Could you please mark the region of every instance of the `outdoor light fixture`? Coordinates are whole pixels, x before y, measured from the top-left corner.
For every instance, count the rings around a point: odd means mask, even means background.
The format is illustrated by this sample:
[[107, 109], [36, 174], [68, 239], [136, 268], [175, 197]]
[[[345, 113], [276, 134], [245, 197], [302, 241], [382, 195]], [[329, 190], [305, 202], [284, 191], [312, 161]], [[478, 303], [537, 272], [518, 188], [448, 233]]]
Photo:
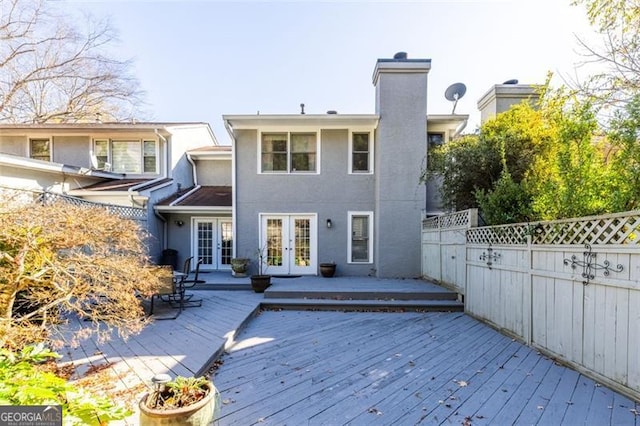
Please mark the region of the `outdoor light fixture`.
[[171, 377], [167, 374], [158, 374], [152, 377], [152, 382], [155, 390], [160, 393], [164, 391], [166, 383], [168, 383], [171, 379]]
[[178, 227], [182, 227], [184, 225], [184, 221], [180, 220], [175, 220], [174, 222]]
[[328, 219], [327, 218], [326, 223], [327, 228], [331, 228], [332, 227], [332, 223], [331, 219]]

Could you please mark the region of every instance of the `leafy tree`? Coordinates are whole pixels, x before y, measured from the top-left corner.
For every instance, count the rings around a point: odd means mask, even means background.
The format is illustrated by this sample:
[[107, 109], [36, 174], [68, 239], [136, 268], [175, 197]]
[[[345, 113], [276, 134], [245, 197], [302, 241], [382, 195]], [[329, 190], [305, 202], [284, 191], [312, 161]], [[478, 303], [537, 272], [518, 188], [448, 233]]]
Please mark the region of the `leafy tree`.
[[[526, 175], [534, 159], [548, 150], [554, 135], [554, 130], [544, 118], [542, 114], [527, 102], [523, 102], [483, 124], [478, 135], [467, 135], [442, 146], [429, 154], [429, 170], [424, 176], [433, 179], [438, 175], [442, 181], [441, 192], [444, 206], [449, 209], [460, 210], [479, 206], [477, 197], [480, 196], [484, 202], [489, 202], [486, 198], [501, 180], [501, 191], [506, 191], [515, 196], [513, 184], [524, 190], [520, 183]], [[518, 208], [524, 216], [530, 209]], [[525, 193], [518, 197], [522, 201], [528, 199]]]
[[596, 111], [590, 102], [581, 101], [561, 90], [547, 98], [542, 108], [543, 113], [551, 126], [556, 129], [556, 138], [545, 155], [537, 157], [526, 179], [526, 185], [532, 197], [534, 217], [548, 220], [606, 213], [612, 211], [610, 192], [611, 188], [610, 172], [605, 160], [603, 145], [595, 143], [594, 139], [598, 132], [598, 126], [596, 118]]
[[499, 153], [493, 149], [478, 135], [465, 135], [429, 152], [428, 167], [421, 180], [440, 179], [442, 183], [441, 187], [442, 203], [445, 208], [453, 210], [463, 210], [477, 206], [474, 194], [476, 190], [489, 190], [493, 182], [499, 178], [501, 169]]
[[640, 208], [640, 95], [636, 95], [622, 110], [617, 111], [614, 118], [611, 122], [611, 129], [608, 134], [612, 152], [610, 157], [611, 171], [609, 177], [614, 185], [614, 189], [611, 194], [614, 211], [634, 210]]
[[515, 182], [509, 173], [505, 171], [490, 191], [480, 190], [476, 191], [475, 196], [486, 223], [490, 225], [523, 222], [532, 219], [532, 201], [527, 191], [523, 186], [522, 182]]
[[60, 321], [72, 314], [92, 322], [94, 331], [104, 338], [115, 328], [124, 337], [140, 330], [145, 325], [143, 309], [138, 296], [152, 294], [159, 285], [159, 269], [148, 266], [143, 235], [137, 223], [108, 213], [102, 208], [89, 208], [60, 203], [49, 205], [10, 205], [7, 201], [0, 203], [0, 346], [20, 348], [25, 344], [50, 339]]
[[602, 70], [585, 81], [578, 83], [580, 92], [592, 98], [600, 104], [612, 106], [624, 105], [636, 94], [640, 92], [640, 24], [640, 0], [574, 0], [573, 5], [583, 5], [586, 9], [588, 18], [602, 36], [602, 46], [592, 46], [579, 39], [579, 43], [585, 50], [589, 62], [594, 62], [603, 66]]
[[52, 2], [41, 0], [3, 0], [0, 4], [0, 121], [18, 123], [33, 123], [94, 121], [99, 112], [104, 120], [120, 120], [130, 118], [141, 97], [138, 82], [129, 74], [130, 62], [109, 58], [108, 48], [115, 40], [115, 35], [108, 22], [96, 22], [86, 16], [87, 30], [83, 32], [66, 17], [57, 14]]

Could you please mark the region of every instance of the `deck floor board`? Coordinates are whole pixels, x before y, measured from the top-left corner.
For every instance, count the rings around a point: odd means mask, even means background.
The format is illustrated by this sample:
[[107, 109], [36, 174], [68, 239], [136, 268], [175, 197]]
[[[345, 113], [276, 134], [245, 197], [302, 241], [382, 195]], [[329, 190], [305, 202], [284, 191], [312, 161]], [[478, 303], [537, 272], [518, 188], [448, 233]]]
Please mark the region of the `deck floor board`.
[[[237, 346], [222, 358], [224, 362], [213, 378], [224, 400], [217, 425], [280, 425], [461, 424], [469, 420], [473, 425], [492, 424], [585, 424], [636, 425], [635, 403], [574, 371], [557, 364], [537, 352], [461, 313], [318, 312], [286, 311], [263, 312], [252, 321], [236, 339]], [[573, 418], [574, 411], [581, 410], [582, 414]]]

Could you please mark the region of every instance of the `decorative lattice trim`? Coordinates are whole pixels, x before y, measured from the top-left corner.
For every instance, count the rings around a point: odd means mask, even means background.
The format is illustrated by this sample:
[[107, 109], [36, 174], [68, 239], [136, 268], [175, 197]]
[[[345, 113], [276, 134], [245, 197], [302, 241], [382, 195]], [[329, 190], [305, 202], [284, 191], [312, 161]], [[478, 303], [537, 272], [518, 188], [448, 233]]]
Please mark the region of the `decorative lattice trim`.
[[608, 215], [525, 224], [516, 224], [477, 228], [467, 230], [467, 242], [477, 244], [489, 244], [520, 245], [527, 244], [529, 236], [532, 244], [541, 245], [559, 244], [600, 245], [610, 244], [629, 245], [640, 245], [640, 211], [635, 211]]
[[454, 228], [455, 227], [471, 227], [477, 225], [477, 209], [471, 209], [457, 212], [425, 219], [422, 222], [422, 229]]
[[109, 213], [117, 215], [121, 217], [136, 220], [147, 220], [147, 213], [146, 209], [140, 208], [93, 202], [74, 197], [59, 194], [44, 192], [37, 198], [37, 202], [48, 203], [56, 202], [60, 201], [79, 206], [94, 207], [104, 207]]
[[529, 230], [528, 225], [521, 225], [505, 225], [489, 227], [474, 228], [467, 231], [467, 242], [475, 244], [489, 244], [512, 245], [527, 245], [528, 243], [527, 237]]

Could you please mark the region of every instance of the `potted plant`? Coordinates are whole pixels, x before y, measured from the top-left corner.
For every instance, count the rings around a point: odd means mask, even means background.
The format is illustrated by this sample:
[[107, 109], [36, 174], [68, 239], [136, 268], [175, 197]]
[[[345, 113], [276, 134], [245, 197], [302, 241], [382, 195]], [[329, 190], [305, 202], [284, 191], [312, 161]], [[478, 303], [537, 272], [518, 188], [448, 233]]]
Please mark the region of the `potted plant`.
[[258, 274], [251, 275], [251, 283], [253, 290], [257, 293], [263, 293], [271, 284], [271, 276], [264, 273], [263, 265], [265, 265], [266, 260], [266, 256], [263, 248], [256, 250], [256, 254], [258, 265]]
[[323, 277], [333, 277], [336, 271], [336, 264], [333, 262], [328, 262], [324, 263], [320, 263], [320, 272]]
[[143, 396], [139, 403], [141, 426], [162, 425], [208, 425], [213, 421], [215, 412], [219, 405], [217, 401], [219, 395], [213, 384], [205, 377], [176, 377], [173, 381], [167, 374], [160, 374], [153, 377], [154, 389]]
[[248, 268], [249, 262], [249, 258], [231, 258], [231, 266], [233, 273], [233, 277], [245, 277]]

